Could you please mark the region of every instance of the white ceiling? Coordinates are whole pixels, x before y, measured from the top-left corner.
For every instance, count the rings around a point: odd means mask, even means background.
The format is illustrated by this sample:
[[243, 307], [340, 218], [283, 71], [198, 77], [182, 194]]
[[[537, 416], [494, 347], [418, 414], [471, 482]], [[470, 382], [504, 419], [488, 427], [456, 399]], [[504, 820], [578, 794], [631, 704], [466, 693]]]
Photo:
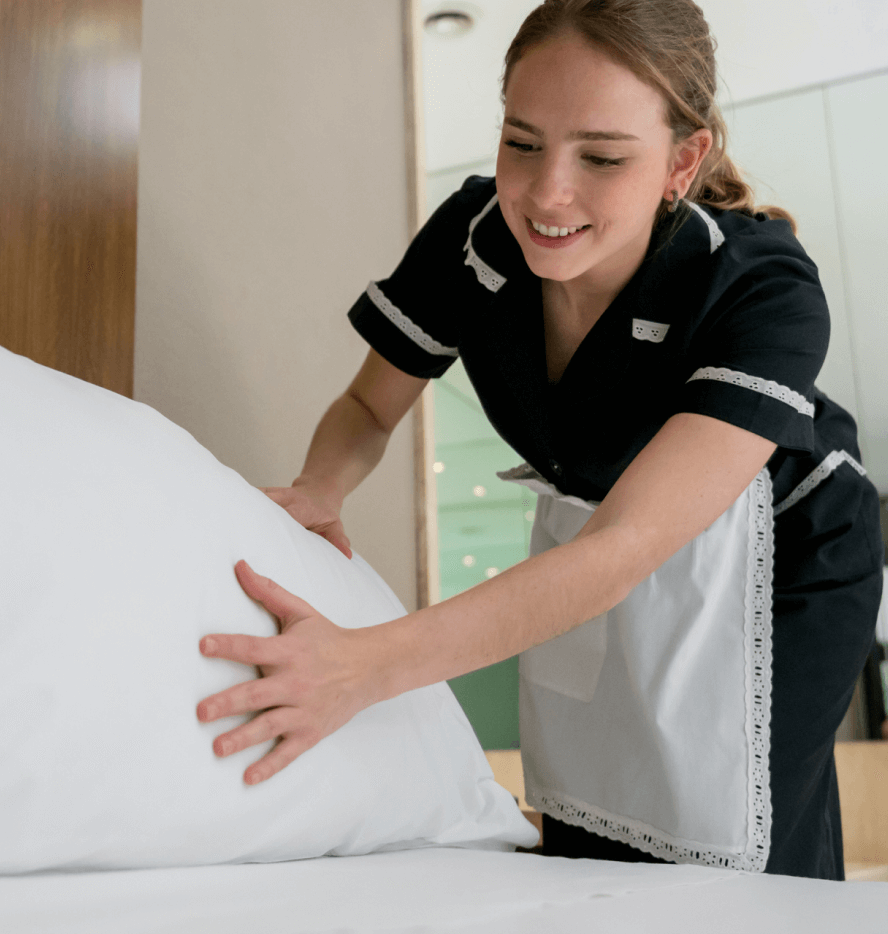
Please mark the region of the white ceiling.
[[742, 101], [862, 74], [888, 67], [888, 0], [698, 0], [720, 46], [717, 57], [724, 87], [723, 103]]
[[[888, 68], [888, 0], [698, 0], [719, 43], [718, 60], [721, 74], [723, 103], [733, 103]], [[421, 0], [422, 14], [444, 9], [464, 10], [475, 16], [477, 26], [465, 36], [445, 37], [423, 34], [423, 92], [426, 105], [426, 156], [428, 172], [481, 160], [496, 147], [500, 111], [499, 82], [504, 52], [524, 16], [537, 5], [535, 0]]]

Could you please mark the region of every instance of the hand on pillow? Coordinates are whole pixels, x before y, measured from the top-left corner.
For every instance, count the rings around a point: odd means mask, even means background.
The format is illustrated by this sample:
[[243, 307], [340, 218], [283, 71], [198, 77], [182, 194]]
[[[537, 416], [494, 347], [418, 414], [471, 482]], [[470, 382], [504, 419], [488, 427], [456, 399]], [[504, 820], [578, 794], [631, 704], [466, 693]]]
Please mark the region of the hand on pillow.
[[262, 488], [262, 492], [288, 512], [300, 525], [326, 539], [351, 560], [352, 554], [349, 540], [345, 533], [340, 517], [342, 501], [323, 489], [319, 488], [316, 482], [297, 478], [291, 487]]
[[249, 680], [202, 700], [197, 708], [198, 719], [204, 722], [262, 711], [259, 715], [215, 739], [212, 747], [218, 756], [227, 756], [276, 738], [280, 742], [244, 772], [244, 781], [254, 785], [271, 777], [325, 737], [339, 729], [359, 711], [384, 698], [379, 694], [379, 677], [374, 677], [370, 647], [371, 629], [345, 629], [335, 625], [309, 605], [268, 578], [259, 575], [243, 560], [234, 567], [237, 578], [246, 594], [266, 608], [278, 621], [280, 635], [265, 637], [247, 635], [215, 634], [206, 636], [199, 642], [202, 654], [258, 667], [263, 678]]

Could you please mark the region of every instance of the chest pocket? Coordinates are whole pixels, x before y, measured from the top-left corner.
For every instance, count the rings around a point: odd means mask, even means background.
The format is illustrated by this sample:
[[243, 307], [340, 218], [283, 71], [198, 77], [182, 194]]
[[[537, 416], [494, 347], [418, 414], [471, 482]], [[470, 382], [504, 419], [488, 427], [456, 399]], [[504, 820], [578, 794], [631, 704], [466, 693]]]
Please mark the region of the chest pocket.
[[671, 325], [642, 319], [634, 318], [632, 324], [632, 334], [633, 338], [643, 341], [649, 341], [653, 343], [661, 343], [664, 339]]

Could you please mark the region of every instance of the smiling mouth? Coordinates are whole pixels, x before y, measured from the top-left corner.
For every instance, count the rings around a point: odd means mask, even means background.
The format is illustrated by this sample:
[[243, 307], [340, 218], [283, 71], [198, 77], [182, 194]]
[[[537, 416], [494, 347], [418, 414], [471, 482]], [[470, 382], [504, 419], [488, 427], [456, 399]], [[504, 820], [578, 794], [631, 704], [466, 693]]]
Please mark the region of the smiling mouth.
[[567, 227], [549, 226], [535, 222], [529, 218], [527, 218], [532, 227], [538, 234], [552, 238], [560, 237], [562, 238], [575, 233], [580, 230], [584, 230], [592, 225], [573, 226]]
[[566, 247], [578, 240], [592, 227], [588, 224], [581, 227], [550, 227], [533, 222], [530, 218], [525, 217], [526, 227], [530, 240], [535, 244], [549, 249]]

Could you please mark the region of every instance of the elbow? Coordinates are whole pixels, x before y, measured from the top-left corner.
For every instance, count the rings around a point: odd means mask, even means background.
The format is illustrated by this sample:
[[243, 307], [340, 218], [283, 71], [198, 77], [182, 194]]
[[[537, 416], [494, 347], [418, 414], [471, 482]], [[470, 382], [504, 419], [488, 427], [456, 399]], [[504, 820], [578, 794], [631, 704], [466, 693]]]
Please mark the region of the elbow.
[[394, 426], [388, 426], [378, 412], [364, 399], [356, 388], [350, 387], [342, 397], [356, 405], [373, 427], [388, 437], [392, 433]]

